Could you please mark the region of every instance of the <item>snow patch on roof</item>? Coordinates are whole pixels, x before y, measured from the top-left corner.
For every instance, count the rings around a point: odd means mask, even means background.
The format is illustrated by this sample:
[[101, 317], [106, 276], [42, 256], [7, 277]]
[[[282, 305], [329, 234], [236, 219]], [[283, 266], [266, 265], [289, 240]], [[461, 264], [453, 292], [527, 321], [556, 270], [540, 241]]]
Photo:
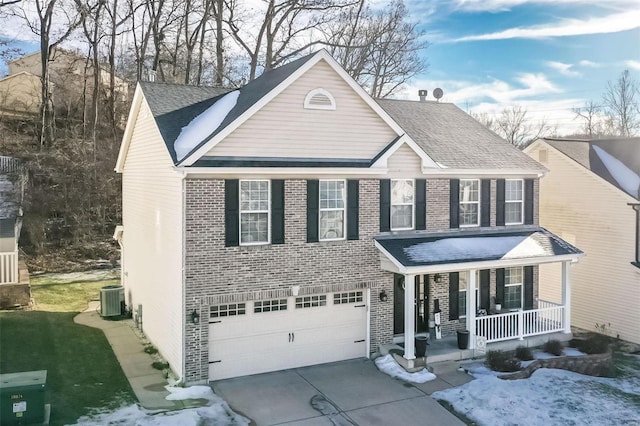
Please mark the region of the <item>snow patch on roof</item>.
[[603, 149], [594, 145], [593, 148], [596, 153], [612, 176], [623, 190], [634, 198], [638, 198], [640, 196], [639, 192], [640, 186], [640, 176], [615, 157], [608, 153]]
[[183, 127], [179, 135], [174, 144], [177, 160], [179, 161], [183, 159], [197, 146], [216, 131], [229, 113], [236, 105], [240, 93], [239, 89], [228, 93], [203, 112], [194, 118], [187, 126]]
[[455, 238], [446, 238], [436, 241], [420, 243], [406, 248], [405, 253], [413, 262], [438, 262], [501, 257], [502, 258], [516, 258], [543, 256], [547, 253], [541, 245], [529, 236], [477, 237]]

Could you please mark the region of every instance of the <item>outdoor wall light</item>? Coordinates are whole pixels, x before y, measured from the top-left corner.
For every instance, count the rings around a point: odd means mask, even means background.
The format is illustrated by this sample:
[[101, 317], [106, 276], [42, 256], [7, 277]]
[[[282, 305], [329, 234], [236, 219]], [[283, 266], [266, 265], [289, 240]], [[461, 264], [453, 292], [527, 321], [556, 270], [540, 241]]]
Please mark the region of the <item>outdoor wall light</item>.
[[388, 296], [386, 292], [386, 290], [382, 290], [379, 295], [379, 298], [381, 302], [386, 302], [388, 300]]
[[437, 283], [442, 283], [443, 279], [443, 276], [441, 274], [437, 273], [434, 276], [434, 282]]
[[194, 309], [191, 313], [191, 322], [194, 324], [198, 324], [200, 317], [198, 312]]

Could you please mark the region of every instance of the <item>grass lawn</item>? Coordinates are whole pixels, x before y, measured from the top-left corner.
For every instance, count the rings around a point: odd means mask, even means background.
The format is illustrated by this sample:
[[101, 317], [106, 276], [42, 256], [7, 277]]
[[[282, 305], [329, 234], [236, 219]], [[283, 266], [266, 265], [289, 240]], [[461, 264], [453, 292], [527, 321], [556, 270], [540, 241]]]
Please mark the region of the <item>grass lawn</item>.
[[99, 280], [76, 281], [67, 282], [56, 277], [43, 276], [33, 280], [32, 290], [38, 310], [24, 311], [0, 312], [0, 373], [6, 373], [44, 369], [48, 370], [46, 400], [52, 406], [51, 425], [74, 424], [79, 417], [88, 413], [93, 408], [111, 408], [135, 401], [132, 390], [102, 331], [73, 323], [73, 318], [78, 312], [85, 309], [89, 300], [97, 298], [100, 287], [118, 282]]

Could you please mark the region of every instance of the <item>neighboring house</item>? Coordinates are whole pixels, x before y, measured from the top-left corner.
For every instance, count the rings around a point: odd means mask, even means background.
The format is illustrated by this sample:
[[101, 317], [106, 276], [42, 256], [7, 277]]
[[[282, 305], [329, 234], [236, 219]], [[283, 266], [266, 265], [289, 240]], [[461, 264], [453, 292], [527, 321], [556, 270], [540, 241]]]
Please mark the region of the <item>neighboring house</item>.
[[[50, 78], [55, 106], [68, 111], [73, 111], [82, 107], [84, 98], [89, 104], [93, 85], [93, 67], [89, 59], [78, 54], [61, 48], [54, 48], [49, 65]], [[41, 102], [41, 85], [40, 78], [42, 74], [40, 53], [39, 51], [8, 62], [9, 75], [0, 80], [0, 110], [3, 114], [38, 113], [38, 109]], [[128, 97], [128, 82], [116, 75], [115, 86], [119, 102], [125, 102]], [[99, 77], [102, 97], [106, 99], [108, 87], [110, 86], [110, 73], [106, 70], [101, 68]], [[83, 81], [87, 87], [83, 93]]]
[[30, 289], [26, 267], [19, 267], [18, 243], [22, 222], [22, 206], [25, 176], [21, 162], [15, 158], [0, 156], [0, 308], [29, 305], [30, 299]]
[[[548, 168], [549, 172], [541, 181], [540, 221], [543, 226], [585, 250], [586, 257], [574, 268], [573, 273], [576, 283], [572, 291], [572, 325], [594, 332], [596, 324], [603, 325], [615, 337], [640, 344], [640, 137], [613, 139], [539, 139], [524, 151]], [[541, 298], [559, 298], [554, 283], [558, 276], [558, 269], [552, 266], [541, 267], [540, 284]]]
[[[555, 284], [570, 292], [569, 263], [577, 260], [582, 252], [538, 226], [538, 180], [546, 169], [450, 103], [374, 100], [323, 49], [271, 71], [237, 90], [152, 83], [138, 84], [116, 167], [123, 180], [123, 224], [115, 234], [121, 244], [126, 303], [141, 320], [144, 332], [186, 384], [366, 356], [395, 341], [404, 342], [406, 364], [415, 363], [414, 335], [429, 332], [436, 305], [441, 309], [443, 335], [453, 335], [463, 327], [491, 342], [556, 332], [570, 333], [567, 303], [553, 305], [537, 299], [538, 264], [561, 261], [566, 275]], [[495, 312], [495, 296], [502, 300], [502, 312]], [[475, 318], [484, 311], [498, 314]]]

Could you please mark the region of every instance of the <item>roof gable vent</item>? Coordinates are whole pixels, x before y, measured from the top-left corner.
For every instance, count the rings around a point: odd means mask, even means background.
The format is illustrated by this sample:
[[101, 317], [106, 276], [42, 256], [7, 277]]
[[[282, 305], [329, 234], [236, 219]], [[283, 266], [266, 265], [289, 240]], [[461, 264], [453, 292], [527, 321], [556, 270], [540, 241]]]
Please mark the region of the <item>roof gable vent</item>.
[[335, 100], [331, 94], [327, 91], [318, 87], [317, 89], [311, 90], [306, 96], [304, 102], [304, 108], [307, 109], [336, 110], [336, 105]]

